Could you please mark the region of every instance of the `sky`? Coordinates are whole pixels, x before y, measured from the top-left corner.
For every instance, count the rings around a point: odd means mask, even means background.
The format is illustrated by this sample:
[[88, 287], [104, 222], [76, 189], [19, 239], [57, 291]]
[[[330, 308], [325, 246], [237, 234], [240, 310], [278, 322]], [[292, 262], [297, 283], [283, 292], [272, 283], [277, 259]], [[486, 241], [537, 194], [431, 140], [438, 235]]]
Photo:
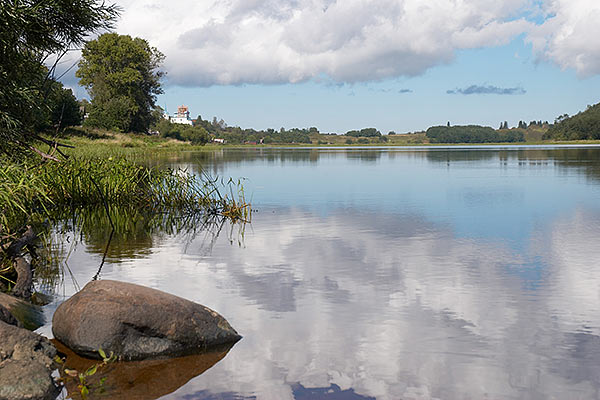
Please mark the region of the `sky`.
[[[392, 130], [399, 133], [419, 131], [441, 124], [479, 124], [497, 127], [505, 120], [513, 127], [521, 120], [552, 120], [565, 113], [572, 115], [600, 101], [600, 0], [170, 0], [116, 0], [122, 11], [115, 32], [143, 38], [166, 55], [163, 69], [167, 74], [157, 103], [171, 113], [181, 104], [189, 105], [192, 117], [224, 119], [228, 125], [259, 129], [273, 128], [316, 127], [322, 132], [343, 133], [352, 129], [375, 127], [385, 133]], [[82, 98], [85, 94], [71, 70], [62, 80]]]

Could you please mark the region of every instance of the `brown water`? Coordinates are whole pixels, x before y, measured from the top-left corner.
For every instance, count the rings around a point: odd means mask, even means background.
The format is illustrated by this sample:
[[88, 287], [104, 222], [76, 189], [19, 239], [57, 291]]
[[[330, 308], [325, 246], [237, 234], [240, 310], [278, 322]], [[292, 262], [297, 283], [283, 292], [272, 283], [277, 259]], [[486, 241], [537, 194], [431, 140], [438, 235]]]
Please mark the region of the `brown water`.
[[[245, 177], [246, 190], [255, 211], [251, 225], [214, 227], [209, 231], [172, 233], [167, 227], [130, 217], [114, 240], [100, 277], [148, 285], [204, 304], [220, 312], [245, 337], [227, 352], [210, 356], [208, 360], [176, 362], [164, 369], [180, 373], [151, 375], [151, 384], [144, 379], [122, 386], [122, 398], [136, 398], [205, 399], [599, 399], [600, 393], [600, 148], [509, 148], [248, 149], [186, 154], [154, 161], [199, 171], [201, 166], [224, 177]], [[96, 275], [109, 232], [98, 216], [86, 220], [87, 228], [67, 223], [56, 235], [69, 240], [64, 250], [71, 251], [56, 301], [45, 309], [49, 319], [57, 305]], [[51, 337], [49, 324], [39, 330]], [[142, 385], [153, 386], [157, 390], [147, 391]]]

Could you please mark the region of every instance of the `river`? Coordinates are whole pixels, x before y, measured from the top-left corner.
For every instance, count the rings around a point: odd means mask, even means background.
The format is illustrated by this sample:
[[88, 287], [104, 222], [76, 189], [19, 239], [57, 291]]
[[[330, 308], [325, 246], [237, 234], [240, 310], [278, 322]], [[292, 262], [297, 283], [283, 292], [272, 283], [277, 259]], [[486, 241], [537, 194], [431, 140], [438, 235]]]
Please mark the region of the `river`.
[[[286, 148], [230, 149], [173, 155], [154, 161], [195, 172], [205, 171], [222, 177], [243, 178], [246, 199], [252, 201], [252, 224], [214, 226], [204, 230], [176, 232], [164, 227], [149, 228], [135, 220], [112, 242], [99, 278], [121, 280], [150, 286], [203, 304], [220, 312], [243, 337], [220, 362], [162, 397], [168, 399], [276, 399], [280, 400], [337, 399], [595, 399], [600, 393], [600, 147], [509, 146], [505, 147], [399, 148]], [[78, 230], [76, 224], [66, 223], [54, 232], [63, 242], [63, 280], [57, 283], [55, 300], [44, 309], [49, 321], [57, 306], [97, 274], [109, 232], [104, 229]], [[52, 337], [49, 323], [37, 331]]]

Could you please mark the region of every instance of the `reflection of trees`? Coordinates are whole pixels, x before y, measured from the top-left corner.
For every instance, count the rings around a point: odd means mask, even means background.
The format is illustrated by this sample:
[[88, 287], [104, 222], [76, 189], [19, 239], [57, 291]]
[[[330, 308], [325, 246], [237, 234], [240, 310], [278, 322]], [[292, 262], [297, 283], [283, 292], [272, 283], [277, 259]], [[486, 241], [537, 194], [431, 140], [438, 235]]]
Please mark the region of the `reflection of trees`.
[[312, 388], [305, 388], [301, 383], [292, 384], [292, 389], [295, 400], [315, 400], [319, 399], [328, 400], [328, 399], [335, 400], [339, 399], [342, 400], [375, 400], [375, 398], [360, 395], [354, 392], [353, 388], [342, 390], [337, 384], [332, 384], [328, 387]]
[[600, 180], [600, 148], [580, 148], [578, 149], [560, 149], [553, 153], [554, 160], [560, 168], [567, 169], [576, 169], [582, 171], [589, 179]]
[[546, 149], [524, 149], [478, 150], [474, 149], [462, 150], [457, 149], [429, 150], [421, 152], [426, 156], [427, 160], [436, 163], [470, 162], [481, 161], [489, 161], [497, 157], [501, 163], [513, 162], [521, 166], [547, 165], [553, 163], [562, 169], [569, 170], [574, 169], [583, 172], [589, 179], [600, 180], [600, 148], [558, 148], [550, 149]]
[[362, 162], [374, 162], [380, 159], [382, 154], [382, 150], [352, 150], [350, 149], [345, 151], [346, 158], [349, 160], [358, 160]]
[[428, 161], [436, 163], [437, 162], [441, 163], [454, 162], [466, 162], [490, 160], [498, 156], [497, 152], [493, 151], [479, 150], [457, 150], [453, 149], [447, 150], [442, 150], [436, 149], [434, 150], [428, 150], [421, 153], [426, 157]]
[[[106, 254], [108, 261], [117, 262], [123, 258], [129, 258], [148, 254], [154, 243], [160, 236], [160, 230], [156, 229], [160, 222], [150, 215], [145, 215], [141, 210], [111, 207], [110, 212], [114, 225], [114, 233]], [[103, 207], [82, 209], [75, 219], [75, 224], [81, 228], [81, 238], [90, 252], [101, 254], [105, 252], [106, 245], [111, 233], [111, 225], [107, 214]]]
[[376, 148], [358, 149], [346, 148], [342, 149], [328, 148], [296, 148], [292, 149], [278, 148], [249, 148], [239, 149], [231, 148], [200, 152], [186, 152], [177, 154], [165, 155], [160, 158], [152, 160], [152, 163], [182, 167], [193, 173], [209, 172], [214, 175], [221, 175], [225, 167], [240, 167], [247, 163], [261, 162], [270, 165], [290, 163], [299, 164], [313, 164], [325, 158], [333, 158], [344, 157], [348, 160], [370, 163], [385, 157], [392, 159], [424, 159], [433, 163], [453, 163], [487, 161], [498, 159], [500, 163], [516, 162], [519, 166], [546, 165], [551, 162], [563, 169], [578, 169], [591, 179], [600, 179], [600, 149], [596, 148], [494, 148], [446, 148], [433, 147], [416, 149], [404, 148]]
[[198, 247], [197, 251], [204, 254], [210, 253], [217, 238], [222, 234], [227, 234], [230, 244], [243, 245], [245, 224], [241, 222], [233, 222], [221, 216], [201, 213], [154, 213], [141, 209], [118, 207], [109, 207], [110, 219], [104, 207], [91, 207], [74, 210], [68, 215], [58, 215], [57, 220], [62, 221], [53, 226], [53, 233], [44, 237], [44, 248], [47, 255], [45, 263], [36, 272], [38, 283], [51, 290], [57, 285], [65, 270], [59, 266], [63, 264], [68, 269], [68, 259], [76, 246], [83, 245], [89, 253], [102, 255], [102, 261], [93, 279], [100, 277], [105, 262], [118, 263], [126, 259], [148, 257], [168, 236], [178, 236], [183, 243], [193, 243]]

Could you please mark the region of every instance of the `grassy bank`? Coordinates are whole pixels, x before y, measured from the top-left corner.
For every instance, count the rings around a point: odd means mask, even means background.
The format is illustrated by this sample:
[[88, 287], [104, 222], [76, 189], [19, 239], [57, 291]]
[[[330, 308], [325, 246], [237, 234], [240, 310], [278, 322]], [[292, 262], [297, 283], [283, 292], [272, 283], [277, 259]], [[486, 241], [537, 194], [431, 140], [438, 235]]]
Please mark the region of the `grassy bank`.
[[[243, 188], [239, 182], [228, 182], [206, 176], [200, 176], [181, 170], [146, 166], [134, 160], [149, 151], [182, 149], [186, 145], [163, 140], [154, 141], [144, 137], [127, 137], [123, 135], [94, 139], [74, 136], [65, 141], [77, 147], [67, 149], [68, 157], [59, 162], [51, 161], [41, 162], [36, 155], [17, 161], [0, 158], [0, 288], [7, 289], [15, 285], [16, 275], [13, 260], [16, 255], [10, 251], [11, 243], [17, 242], [27, 226], [32, 226], [37, 234], [46, 235], [50, 226], [57, 222], [88, 209], [103, 210], [114, 232], [117, 212], [119, 208], [133, 210], [143, 213], [146, 217], [156, 215], [160, 221], [173, 215], [175, 222], [193, 220], [198, 227], [210, 220], [249, 221], [251, 217], [251, 209], [244, 197]], [[39, 256], [35, 248], [25, 247], [24, 251], [29, 253], [33, 259]]]
[[[279, 147], [283, 146], [304, 147], [331, 147], [364, 146], [454, 146], [466, 145], [459, 143], [454, 144], [430, 143], [424, 132], [405, 134], [388, 135], [384, 136], [385, 140], [378, 138], [364, 138], [360, 141], [356, 138], [352, 138], [342, 135], [311, 134], [311, 143], [295, 144], [282, 143], [264, 144], [219, 144], [195, 145], [173, 139], [155, 136], [128, 134], [75, 128], [70, 130], [60, 138], [61, 142], [76, 148], [63, 150], [66, 154], [82, 158], [100, 158], [115, 157], [136, 158], [146, 156], [150, 154], [189, 151], [210, 151], [220, 148]], [[600, 141], [559, 141], [541, 140], [545, 130], [537, 128], [522, 129], [526, 142], [506, 143], [468, 143], [468, 145], [525, 145], [580, 144], [600, 144]]]

